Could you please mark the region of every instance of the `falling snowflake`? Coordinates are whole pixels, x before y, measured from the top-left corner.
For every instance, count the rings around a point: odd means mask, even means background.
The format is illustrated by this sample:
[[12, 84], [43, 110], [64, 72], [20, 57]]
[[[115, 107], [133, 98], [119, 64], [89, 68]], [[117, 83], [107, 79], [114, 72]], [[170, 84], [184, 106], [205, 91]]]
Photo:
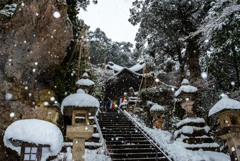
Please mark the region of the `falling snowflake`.
[[55, 11], [53, 14], [54, 17], [56, 18], [60, 18], [61, 15], [60, 14], [58, 11]]
[[11, 111], [10, 116], [12, 119], [15, 115], [15, 113], [13, 112], [12, 113]]
[[50, 104], [48, 102], [44, 102], [44, 106], [48, 106]]
[[202, 72], [201, 75], [201, 76], [203, 79], [207, 79], [208, 76], [206, 72]]
[[7, 100], [11, 100], [13, 96], [11, 93], [6, 93], [5, 98]]
[[231, 83], [232, 86], [235, 86], [235, 82], [233, 80]]
[[53, 101], [55, 100], [55, 97], [51, 97], [50, 100]]

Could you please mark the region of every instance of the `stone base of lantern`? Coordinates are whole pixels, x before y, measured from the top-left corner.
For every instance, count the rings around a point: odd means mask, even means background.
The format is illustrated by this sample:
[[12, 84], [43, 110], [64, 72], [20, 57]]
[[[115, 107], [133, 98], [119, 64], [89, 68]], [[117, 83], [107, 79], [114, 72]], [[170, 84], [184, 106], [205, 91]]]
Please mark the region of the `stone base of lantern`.
[[86, 125], [87, 126], [81, 125], [68, 125], [67, 128], [66, 134], [67, 138], [74, 140], [72, 139], [76, 138], [80, 138], [89, 139], [92, 135], [94, 131], [94, 127], [89, 125], [88, 126]]
[[71, 125], [67, 126], [67, 130], [66, 132], [67, 138], [68, 138], [73, 140], [73, 145], [72, 160], [77, 161], [84, 161], [85, 145], [85, 140], [90, 138], [92, 135], [94, 131], [94, 127], [89, 125], [88, 126], [80, 125]]
[[74, 138], [73, 141], [73, 145], [72, 156], [72, 160], [75, 161], [83, 161], [85, 160], [84, 156], [85, 150], [85, 139], [83, 138]]

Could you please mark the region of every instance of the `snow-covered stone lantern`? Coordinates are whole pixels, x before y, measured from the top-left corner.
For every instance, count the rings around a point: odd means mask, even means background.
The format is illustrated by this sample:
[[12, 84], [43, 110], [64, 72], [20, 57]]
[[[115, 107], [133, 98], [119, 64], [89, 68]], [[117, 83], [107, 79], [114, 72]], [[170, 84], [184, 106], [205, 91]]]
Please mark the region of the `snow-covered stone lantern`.
[[87, 73], [84, 73], [81, 78], [82, 79], [79, 79], [76, 83], [77, 86], [85, 91], [85, 93], [91, 93], [92, 89], [94, 88], [95, 84], [92, 80], [88, 79], [89, 77]]
[[161, 129], [163, 124], [163, 117], [164, 107], [156, 103], [156, 104], [153, 105], [150, 109], [150, 113], [153, 118], [152, 123], [153, 121], [153, 125], [157, 128]]
[[28, 161], [32, 160], [37, 161], [45, 161], [51, 156], [57, 156], [57, 154], [61, 151], [63, 143], [63, 137], [62, 133], [58, 127], [52, 123], [51, 123], [47, 121], [34, 119], [26, 119], [24, 120], [19, 120], [14, 122], [10, 125], [8, 127], [5, 132], [4, 137], [4, 142], [5, 146], [14, 150], [17, 151], [20, 156], [20, 161]]
[[196, 87], [190, 85], [189, 81], [187, 79], [183, 79], [183, 80], [180, 87], [174, 94], [174, 95], [176, 98], [180, 98], [181, 100], [181, 105], [183, 109], [184, 109], [186, 114], [185, 113], [185, 117], [191, 117], [195, 116], [194, 112], [192, 110], [194, 102], [194, 97], [196, 94], [198, 90]]
[[61, 108], [62, 112], [64, 116], [68, 116], [72, 119], [70, 125], [67, 125], [66, 132], [66, 137], [72, 140], [73, 140], [73, 150], [72, 159], [75, 160], [79, 160], [83, 161], [84, 160], [83, 156], [85, 151], [85, 140], [90, 138], [92, 135], [94, 131], [94, 127], [91, 125], [89, 125], [89, 117], [91, 116], [95, 116], [96, 113], [99, 108], [100, 104], [98, 100], [94, 97], [88, 94], [80, 92], [81, 93], [78, 93], [72, 94], [68, 96], [62, 101]]
[[177, 128], [174, 134], [175, 139], [184, 142], [186, 150], [187, 149], [192, 150], [196, 150], [217, 151], [219, 150], [219, 144], [215, 143], [211, 136], [209, 136], [209, 132], [210, 128], [206, 123], [204, 119], [196, 116], [192, 110], [192, 109], [194, 102], [194, 97], [196, 97], [196, 94], [198, 90], [196, 87], [190, 85], [188, 79], [183, 79], [181, 87], [175, 92], [174, 96], [181, 99], [181, 105], [184, 110], [185, 110], [186, 114], [185, 113], [185, 118], [177, 123], [176, 126]]
[[209, 116], [217, 115], [219, 119], [221, 128], [222, 129], [217, 132], [217, 134], [221, 139], [227, 140], [229, 153], [232, 161], [240, 161], [240, 102], [233, 99], [228, 98], [228, 96], [223, 96], [221, 100], [219, 101], [211, 108], [209, 112]]

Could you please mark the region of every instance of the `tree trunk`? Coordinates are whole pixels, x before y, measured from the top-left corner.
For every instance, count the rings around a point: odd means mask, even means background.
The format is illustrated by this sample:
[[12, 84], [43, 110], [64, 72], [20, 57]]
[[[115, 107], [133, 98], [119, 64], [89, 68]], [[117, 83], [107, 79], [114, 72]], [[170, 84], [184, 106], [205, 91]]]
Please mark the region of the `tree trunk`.
[[236, 47], [232, 46], [232, 50], [233, 56], [234, 66], [233, 64], [236, 74], [236, 82], [237, 80], [236, 86], [239, 87], [240, 83], [239, 68], [238, 59], [236, 50], [234, 48]]
[[200, 74], [201, 72], [199, 62], [200, 51], [199, 50], [199, 46], [197, 42], [197, 38], [195, 37], [193, 38], [188, 41], [188, 45], [186, 50], [186, 54], [188, 58], [187, 63], [187, 64], [189, 68], [191, 79], [195, 80], [199, 78], [200, 78]]

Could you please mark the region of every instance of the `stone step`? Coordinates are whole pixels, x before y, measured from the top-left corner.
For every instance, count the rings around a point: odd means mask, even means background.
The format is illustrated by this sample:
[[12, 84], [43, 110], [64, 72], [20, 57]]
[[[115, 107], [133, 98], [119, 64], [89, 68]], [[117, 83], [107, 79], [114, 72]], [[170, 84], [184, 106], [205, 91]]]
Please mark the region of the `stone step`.
[[144, 136], [142, 134], [138, 133], [137, 134], [135, 133], [132, 134], [132, 133], [121, 134], [120, 132], [119, 134], [117, 133], [113, 134], [103, 134], [104, 137], [130, 137], [128, 136], [133, 137], [139, 137]]
[[132, 122], [128, 121], [124, 120], [126, 121], [122, 121], [110, 120], [105, 120], [103, 121], [97, 121], [101, 124], [105, 124], [109, 125], [118, 124], [122, 125], [123, 124], [133, 125]]
[[139, 153], [110, 153], [111, 158], [122, 158], [120, 159], [124, 160], [124, 158], [152, 158], [156, 157], [155, 158], [159, 157], [163, 157], [162, 153], [160, 152], [147, 152], [139, 151]]
[[155, 152], [156, 150], [153, 146], [152, 148], [148, 147], [150, 148], [143, 148], [139, 149], [133, 148], [126, 148], [122, 149], [124, 148], [120, 149], [122, 148], [118, 149], [111, 149], [111, 152], [114, 153], [136, 153], [144, 151], [145, 152]]
[[127, 125], [123, 124], [119, 124], [113, 125], [112, 124], [108, 125], [102, 125], [102, 123], [100, 127], [103, 128], [103, 127], [108, 128], [115, 128], [113, 129], [120, 128], [135, 128], [135, 126], [131, 124]]
[[144, 144], [149, 143], [149, 141], [145, 139], [146, 140], [109, 140], [111, 141], [106, 140], [107, 145], [108, 144], [113, 144], [111, 145], [115, 144], [113, 145], [120, 144], [131, 144], [129, 145], [134, 144], [134, 145], [137, 144]]
[[149, 143], [145, 144], [121, 144], [115, 145], [117, 144], [113, 145], [110, 144], [106, 146], [111, 150], [112, 149], [125, 149], [129, 148], [141, 150], [143, 148], [154, 148], [154, 146]]
[[134, 141], [143, 140], [148, 140], [146, 138], [142, 136], [140, 137], [134, 137], [128, 136], [122, 137], [118, 137], [114, 136], [116, 137], [103, 137], [107, 140], [105, 141], [110, 141], [119, 140], [120, 141], [125, 140], [129, 141], [134, 140]]
[[112, 132], [112, 134], [117, 133], [128, 133], [130, 136], [130, 132], [132, 134], [136, 134], [141, 132], [137, 130], [139, 129], [110, 129], [104, 128], [106, 129], [101, 129], [102, 133], [106, 133], [106, 134], [110, 132]]
[[156, 158], [157, 157], [154, 157], [150, 158], [123, 158], [119, 159], [119, 158], [112, 159], [112, 161], [170, 161], [168, 159], [164, 157], [160, 157]]
[[112, 159], [112, 161], [164, 161], [168, 161], [169, 159], [165, 157], [163, 153], [157, 148], [149, 142], [149, 141], [142, 133], [124, 114], [115, 112], [110, 112], [112, 113], [107, 113], [99, 114], [98, 117], [99, 124], [109, 152], [110, 152], [110, 156]]

